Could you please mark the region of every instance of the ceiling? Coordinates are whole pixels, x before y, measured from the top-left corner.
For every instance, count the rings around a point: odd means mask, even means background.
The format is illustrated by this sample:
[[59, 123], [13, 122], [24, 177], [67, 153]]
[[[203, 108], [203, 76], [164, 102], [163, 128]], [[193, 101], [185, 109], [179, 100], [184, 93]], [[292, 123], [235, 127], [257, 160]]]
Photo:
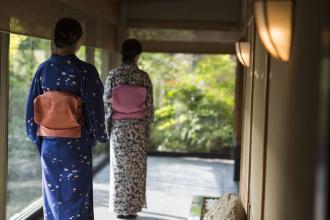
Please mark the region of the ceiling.
[[[140, 29], [140, 33], [148, 29], [154, 39], [138, 38], [142, 35], [130, 35], [144, 41], [144, 45], [148, 45], [149, 51], [157, 51], [157, 50], [173, 52], [198, 52], [203, 53], [207, 52], [214, 53], [234, 53], [234, 43], [240, 38], [240, 29], [242, 10], [242, 0], [148, 0], [118, 0], [120, 8], [121, 23], [129, 29]], [[185, 35], [174, 30], [190, 31], [188, 39], [179, 39], [181, 35]], [[172, 33], [173, 37], [161, 36], [165, 31]], [[177, 38], [177, 40], [172, 40], [172, 38]]]

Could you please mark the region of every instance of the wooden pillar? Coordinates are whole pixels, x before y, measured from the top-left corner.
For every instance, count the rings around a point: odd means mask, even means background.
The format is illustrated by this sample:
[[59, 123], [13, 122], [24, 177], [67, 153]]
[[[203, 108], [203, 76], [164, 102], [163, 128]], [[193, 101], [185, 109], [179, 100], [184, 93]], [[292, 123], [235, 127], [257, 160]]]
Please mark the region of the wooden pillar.
[[237, 61], [236, 71], [235, 92], [235, 120], [234, 124], [235, 144], [234, 142], [235, 148], [235, 153], [234, 157], [235, 157], [234, 177], [234, 181], [239, 181], [240, 179], [240, 168], [241, 146], [242, 130], [243, 116], [243, 112], [242, 110], [243, 106], [243, 102], [244, 74], [244, 67], [238, 62]]
[[0, 95], [0, 140], [0, 205], [0, 220], [6, 220], [6, 211], [7, 177], [7, 160], [8, 152], [7, 154], [8, 144], [8, 113], [9, 81], [9, 33], [4, 33], [0, 32]]
[[54, 54], [56, 52], [56, 48], [55, 44], [53, 40], [51, 40], [51, 44], [50, 49], [52, 54]]
[[89, 63], [94, 64], [95, 54], [95, 49], [92, 47], [90, 47], [86, 46], [86, 61]]
[[118, 66], [118, 64], [119, 66], [121, 62], [117, 62], [119, 61], [119, 55], [117, 51], [110, 51], [109, 54], [109, 70], [110, 70]]
[[[318, 117], [319, 125], [319, 143], [317, 149], [317, 160], [315, 182], [315, 187], [314, 220], [323, 220], [330, 219], [330, 156], [329, 158], [330, 152], [330, 134], [329, 136], [330, 130], [330, 67], [329, 63], [330, 57], [330, 26], [327, 26], [326, 23], [325, 10], [323, 16], [324, 22], [321, 33], [321, 53], [322, 53], [320, 65], [320, 71], [321, 69], [320, 78], [320, 98], [319, 119]], [[326, 4], [329, 6], [329, 2]]]
[[103, 84], [108, 76], [109, 71], [115, 67], [116, 66], [115, 61], [115, 53], [113, 51], [103, 50], [102, 49], [101, 56], [101, 63], [102, 61], [101, 70], [101, 79]]
[[115, 57], [115, 62], [112, 64], [115, 64], [115, 66], [121, 64], [121, 55], [120, 53], [121, 49], [121, 45], [126, 38], [127, 40], [128, 36], [127, 20], [126, 11], [126, 5], [121, 5], [120, 8], [120, 22], [118, 27], [117, 28], [117, 35], [115, 47], [115, 54], [113, 54]]

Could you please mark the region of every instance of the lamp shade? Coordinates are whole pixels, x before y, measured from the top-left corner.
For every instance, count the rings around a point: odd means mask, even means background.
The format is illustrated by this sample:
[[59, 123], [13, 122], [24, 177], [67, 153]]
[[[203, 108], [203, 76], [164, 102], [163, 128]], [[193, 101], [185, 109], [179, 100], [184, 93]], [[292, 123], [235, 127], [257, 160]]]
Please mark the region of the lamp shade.
[[254, 2], [255, 18], [257, 27], [257, 31], [260, 38], [263, 44], [270, 54], [276, 58], [283, 61], [287, 61], [290, 59], [291, 47], [292, 36], [293, 16], [293, 0], [255, 0]]
[[244, 66], [249, 67], [250, 63], [250, 43], [248, 42], [236, 42], [235, 45], [236, 50], [236, 54], [239, 60]]

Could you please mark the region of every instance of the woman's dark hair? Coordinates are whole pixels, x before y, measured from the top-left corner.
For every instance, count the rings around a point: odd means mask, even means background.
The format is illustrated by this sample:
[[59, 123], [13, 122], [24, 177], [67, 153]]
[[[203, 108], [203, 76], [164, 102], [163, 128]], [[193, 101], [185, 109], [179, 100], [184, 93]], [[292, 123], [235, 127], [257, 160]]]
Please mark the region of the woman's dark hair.
[[134, 39], [128, 39], [124, 41], [121, 47], [122, 61], [124, 63], [133, 63], [135, 58], [140, 54], [142, 53], [143, 49], [142, 50], [142, 45], [138, 40]]
[[81, 38], [83, 32], [82, 29], [81, 24], [75, 19], [67, 17], [60, 19], [56, 24], [54, 32], [54, 42], [56, 47], [59, 48], [70, 47], [74, 47], [77, 40]]

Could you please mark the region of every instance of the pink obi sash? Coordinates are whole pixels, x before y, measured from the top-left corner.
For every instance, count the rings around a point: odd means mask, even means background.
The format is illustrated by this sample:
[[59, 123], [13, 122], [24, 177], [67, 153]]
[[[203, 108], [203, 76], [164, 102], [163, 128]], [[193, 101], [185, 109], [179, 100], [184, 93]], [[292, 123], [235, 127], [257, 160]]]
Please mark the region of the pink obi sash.
[[39, 136], [60, 137], [69, 137], [76, 138], [81, 137], [82, 113], [82, 103], [80, 97], [67, 92], [57, 91], [47, 91], [34, 99], [34, 121], [40, 126], [37, 133]]
[[126, 85], [120, 85], [113, 88], [111, 100], [113, 113], [112, 114], [112, 119], [116, 120], [125, 119], [145, 119], [146, 115], [146, 95], [147, 93], [146, 88], [140, 86]]

